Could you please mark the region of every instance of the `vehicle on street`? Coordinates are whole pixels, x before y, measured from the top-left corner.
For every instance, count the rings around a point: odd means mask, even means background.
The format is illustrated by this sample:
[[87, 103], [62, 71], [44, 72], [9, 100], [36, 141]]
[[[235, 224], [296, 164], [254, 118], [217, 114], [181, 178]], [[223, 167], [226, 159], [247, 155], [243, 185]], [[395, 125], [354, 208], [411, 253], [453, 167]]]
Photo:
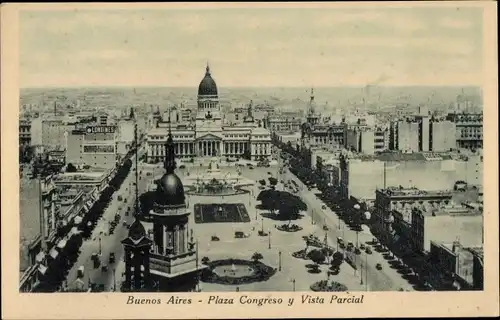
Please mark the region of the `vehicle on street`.
[[91, 258], [92, 262], [93, 260], [93, 265], [94, 269], [97, 269], [98, 268], [100, 264], [100, 260], [98, 254], [96, 253], [92, 253]]
[[372, 251], [370, 247], [368, 245], [365, 250], [366, 253], [368, 254], [372, 254]]
[[84, 276], [84, 266], [80, 266], [77, 271], [77, 278], [83, 278]]
[[454, 190], [457, 191], [465, 192], [467, 189], [467, 183], [465, 181], [459, 180], [455, 182], [454, 186]]
[[185, 169], [186, 168], [185, 165], [181, 165], [180, 164], [179, 169]]
[[111, 253], [110, 254], [109, 258], [109, 262], [110, 264], [114, 263], [116, 258], [115, 257], [115, 253], [113, 252]]
[[103, 273], [104, 272], [107, 272], [108, 271], [108, 267], [107, 264], [103, 264], [101, 269]]
[[376, 269], [378, 270], [382, 270], [382, 265], [379, 263], [376, 264]]
[[250, 166], [249, 169], [252, 170], [255, 168], [252, 166]]
[[341, 237], [337, 237], [337, 242], [340, 244], [344, 243], [343, 238]]
[[357, 253], [358, 255], [361, 254], [361, 251], [357, 246], [354, 251], [356, 255]]
[[322, 205], [322, 209], [325, 210], [327, 209], [326, 205]]
[[360, 247], [361, 250], [365, 250], [366, 247], [365, 244], [361, 244]]

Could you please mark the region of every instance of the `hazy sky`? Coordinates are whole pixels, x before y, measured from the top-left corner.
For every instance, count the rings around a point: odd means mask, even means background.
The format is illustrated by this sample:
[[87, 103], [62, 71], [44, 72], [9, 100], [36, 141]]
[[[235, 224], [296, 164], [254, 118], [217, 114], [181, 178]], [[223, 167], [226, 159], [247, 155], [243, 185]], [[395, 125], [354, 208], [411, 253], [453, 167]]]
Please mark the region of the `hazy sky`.
[[20, 85], [24, 87], [106, 85], [197, 86], [204, 74], [205, 64], [209, 61], [213, 76], [219, 86], [321, 86], [364, 85], [378, 79], [389, 85], [475, 85], [481, 82], [483, 41], [482, 28], [482, 9], [478, 8], [348, 9], [333, 8], [309, 9], [173, 9], [167, 10], [23, 11], [20, 16]]

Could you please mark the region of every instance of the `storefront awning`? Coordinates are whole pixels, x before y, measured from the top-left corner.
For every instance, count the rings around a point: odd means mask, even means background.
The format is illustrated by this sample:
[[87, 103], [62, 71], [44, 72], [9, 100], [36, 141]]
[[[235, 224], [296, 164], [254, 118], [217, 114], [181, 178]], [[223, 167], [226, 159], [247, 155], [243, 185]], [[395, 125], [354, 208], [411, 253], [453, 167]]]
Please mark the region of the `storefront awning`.
[[80, 234], [81, 232], [77, 227], [73, 227], [70, 231], [69, 235], [70, 237]]
[[47, 267], [43, 265], [39, 265], [38, 269], [41, 274], [44, 275], [47, 271]]
[[36, 257], [36, 261], [38, 262], [42, 262], [43, 261], [45, 257], [45, 253], [43, 252], [39, 252]]
[[58, 248], [63, 249], [66, 245], [67, 241], [66, 239], [62, 239], [57, 245]]
[[76, 216], [74, 219], [74, 223], [75, 225], [79, 225], [82, 221], [83, 220], [81, 216]]
[[58, 251], [53, 248], [52, 248], [49, 253], [50, 256], [54, 259], [56, 259], [59, 253], [58, 252]]

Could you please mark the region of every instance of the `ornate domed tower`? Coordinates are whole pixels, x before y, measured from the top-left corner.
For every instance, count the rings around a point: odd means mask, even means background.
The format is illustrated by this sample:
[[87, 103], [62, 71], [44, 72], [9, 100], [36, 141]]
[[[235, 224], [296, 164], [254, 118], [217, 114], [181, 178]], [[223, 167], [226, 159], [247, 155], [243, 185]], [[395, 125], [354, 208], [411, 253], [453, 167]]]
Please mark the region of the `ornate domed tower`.
[[153, 286], [150, 276], [150, 265], [149, 258], [152, 241], [146, 237], [146, 233], [142, 224], [136, 219], [130, 227], [128, 237], [122, 241], [125, 253], [125, 280], [122, 289], [124, 291], [149, 291]]
[[150, 256], [150, 271], [153, 278], [158, 285], [160, 291], [193, 291], [199, 279], [198, 274], [205, 266], [199, 265], [197, 244], [194, 240], [192, 230], [187, 229], [190, 213], [185, 202], [184, 188], [181, 180], [174, 172], [176, 167], [175, 156], [175, 147], [170, 126], [166, 144], [165, 173], [157, 182], [157, 187], [153, 207], [149, 214], [153, 225], [153, 243]]

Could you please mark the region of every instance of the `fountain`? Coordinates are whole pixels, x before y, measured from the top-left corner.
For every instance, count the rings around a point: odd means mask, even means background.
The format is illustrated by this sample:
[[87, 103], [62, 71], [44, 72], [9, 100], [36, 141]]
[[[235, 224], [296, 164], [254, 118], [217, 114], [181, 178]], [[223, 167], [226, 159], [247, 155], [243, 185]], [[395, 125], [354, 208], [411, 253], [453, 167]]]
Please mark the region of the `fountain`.
[[216, 163], [211, 162], [208, 169], [208, 172], [202, 172], [189, 177], [186, 182], [189, 187], [188, 194], [207, 196], [218, 196], [235, 195], [245, 193], [246, 191], [239, 188], [245, 185], [250, 185], [251, 181], [246, 181], [239, 176], [234, 177], [229, 173], [223, 174]]

